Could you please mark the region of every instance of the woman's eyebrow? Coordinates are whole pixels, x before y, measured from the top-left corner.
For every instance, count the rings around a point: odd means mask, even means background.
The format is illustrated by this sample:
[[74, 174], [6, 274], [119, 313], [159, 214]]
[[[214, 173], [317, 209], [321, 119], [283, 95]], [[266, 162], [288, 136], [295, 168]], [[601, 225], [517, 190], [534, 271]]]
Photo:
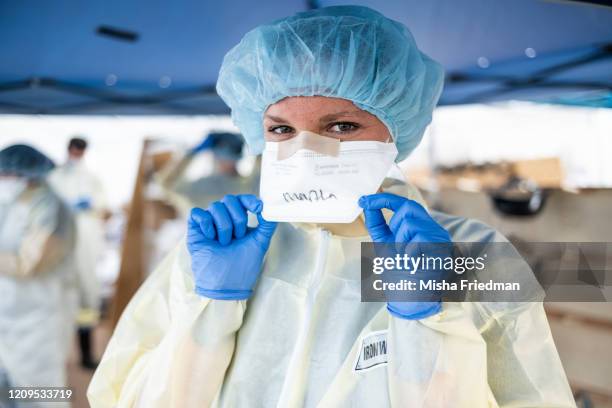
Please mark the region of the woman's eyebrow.
[[289, 121], [287, 121], [282, 118], [275, 116], [266, 114], [265, 117], [266, 118], [271, 120], [277, 123], [286, 123]]
[[353, 111], [344, 111], [326, 115], [321, 117], [319, 120], [320, 123], [327, 123], [335, 120], [342, 117], [351, 116], [362, 116], [363, 112], [359, 110], [355, 110]]

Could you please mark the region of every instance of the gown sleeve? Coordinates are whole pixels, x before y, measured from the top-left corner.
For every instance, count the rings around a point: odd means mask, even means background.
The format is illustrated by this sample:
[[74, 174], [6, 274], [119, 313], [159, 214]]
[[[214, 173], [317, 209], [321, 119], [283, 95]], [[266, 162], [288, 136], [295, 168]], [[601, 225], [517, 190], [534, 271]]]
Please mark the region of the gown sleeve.
[[88, 389], [88, 398], [92, 408], [107, 407], [181, 407], [209, 406], [214, 400], [221, 387], [225, 373], [233, 355], [236, 334], [241, 325], [246, 306], [246, 301], [221, 301], [207, 299], [195, 294], [187, 250], [183, 241], [149, 277], [130, 302], [120, 320]]
[[520, 303], [445, 303], [440, 314], [421, 320], [407, 320], [391, 317], [389, 336], [389, 383], [392, 406], [404, 406], [412, 401], [416, 406], [437, 407], [575, 407], [575, 403], [553, 341], [542, 305], [538, 302]]
[[[421, 320], [405, 320], [389, 315], [389, 394], [393, 406], [462, 407], [576, 407], [575, 403], [549, 328], [542, 302], [530, 300], [541, 299], [541, 292], [530, 268], [518, 255], [506, 258], [501, 257], [487, 268], [479, 278], [486, 280], [500, 274], [519, 280], [530, 289], [528, 301], [484, 302], [444, 302], [441, 313]], [[511, 249], [506, 238], [491, 228], [477, 221], [434, 212], [434, 218], [452, 234], [454, 242], [502, 243], [504, 251]], [[487, 247], [492, 251], [499, 247]]]

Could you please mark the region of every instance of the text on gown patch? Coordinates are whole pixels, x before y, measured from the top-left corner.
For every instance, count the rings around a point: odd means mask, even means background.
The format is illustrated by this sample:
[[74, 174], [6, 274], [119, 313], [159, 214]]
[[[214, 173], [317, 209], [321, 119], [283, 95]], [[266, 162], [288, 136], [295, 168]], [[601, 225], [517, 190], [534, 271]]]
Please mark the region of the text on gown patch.
[[360, 348], [360, 352], [356, 361], [354, 371], [357, 372], [361, 372], [386, 365], [388, 361], [388, 353], [387, 330], [383, 330], [370, 333], [363, 337]]

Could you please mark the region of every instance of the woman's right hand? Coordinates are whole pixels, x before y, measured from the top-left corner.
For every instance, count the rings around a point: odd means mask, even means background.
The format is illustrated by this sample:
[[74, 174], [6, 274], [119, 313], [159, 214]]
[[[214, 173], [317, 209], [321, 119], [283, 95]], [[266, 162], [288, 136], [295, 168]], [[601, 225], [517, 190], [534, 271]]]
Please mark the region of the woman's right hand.
[[[206, 210], [199, 208], [192, 209], [188, 223], [187, 244], [191, 259], [191, 267], [195, 281], [195, 290], [199, 295], [213, 299], [228, 300], [241, 300], [249, 298], [260, 274], [264, 257], [276, 228], [276, 223], [265, 221], [261, 214], [263, 202], [253, 195], [227, 195], [220, 201], [213, 202]], [[247, 211], [257, 215], [259, 226], [250, 229], [247, 225], [248, 220]]]

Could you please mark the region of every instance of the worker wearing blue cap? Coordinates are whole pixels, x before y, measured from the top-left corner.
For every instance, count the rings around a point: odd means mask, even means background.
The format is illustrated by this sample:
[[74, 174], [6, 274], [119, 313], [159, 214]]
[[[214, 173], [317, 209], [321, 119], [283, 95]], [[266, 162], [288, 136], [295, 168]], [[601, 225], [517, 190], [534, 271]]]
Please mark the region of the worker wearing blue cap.
[[[87, 393], [93, 407], [178, 407], [201, 406], [243, 407], [422, 407], [575, 406], [551, 336], [541, 303], [444, 303], [440, 301], [361, 303], [360, 249], [362, 242], [437, 243], [506, 241], [504, 237], [482, 223], [429, 210], [417, 190], [393, 175], [394, 163], [406, 157], [419, 144], [442, 89], [442, 67], [419, 51], [407, 28], [366, 7], [346, 6], [313, 10], [257, 27], [224, 57], [216, 89], [231, 109], [232, 119], [244, 136], [251, 152], [262, 155], [260, 199], [252, 195], [227, 196], [204, 209], [192, 209], [186, 240], [145, 283], [126, 309]], [[258, 225], [248, 224], [248, 215], [257, 216]]]
[[[12, 145], [0, 151], [0, 387], [63, 387], [67, 386], [66, 363], [72, 340], [78, 297], [76, 272], [73, 265], [73, 256], [75, 233], [74, 221], [69, 209], [51, 189], [46, 182], [47, 175], [54, 167], [53, 162], [38, 150], [26, 145]], [[0, 406], [13, 406], [14, 401], [5, 401], [6, 392], [1, 392], [0, 397]], [[36, 401], [27, 406], [38, 407]]]
[[[192, 207], [206, 207], [213, 202], [218, 200], [227, 194], [240, 194], [253, 193], [257, 191], [258, 172], [256, 168], [247, 177], [239, 173], [238, 164], [243, 156], [244, 141], [241, 135], [232, 132], [214, 131], [206, 135], [203, 140], [180, 157], [172, 160], [155, 176], [156, 180], [162, 187], [168, 200], [178, 211], [183, 218], [188, 218]], [[191, 179], [186, 176], [195, 160], [201, 153], [212, 153], [213, 167], [212, 173], [198, 178]]]

